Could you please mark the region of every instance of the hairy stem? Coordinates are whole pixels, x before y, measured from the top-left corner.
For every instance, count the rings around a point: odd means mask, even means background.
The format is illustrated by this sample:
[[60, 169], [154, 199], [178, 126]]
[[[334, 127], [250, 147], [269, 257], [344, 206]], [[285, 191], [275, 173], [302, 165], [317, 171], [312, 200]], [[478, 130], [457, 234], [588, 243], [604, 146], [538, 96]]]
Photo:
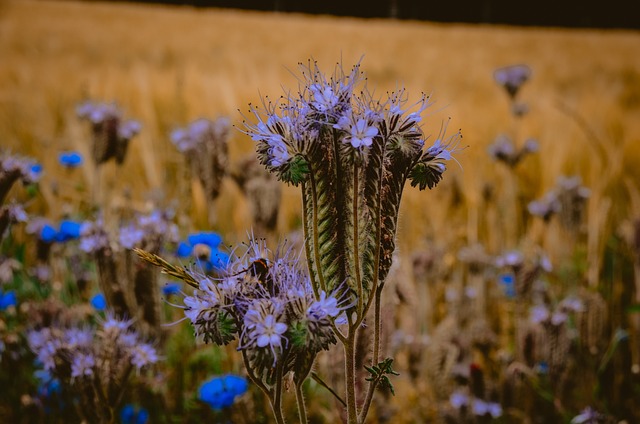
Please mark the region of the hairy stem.
[[[381, 285], [380, 289], [376, 289], [375, 294], [374, 321], [374, 336], [373, 345], [372, 366], [374, 366], [380, 362], [380, 348], [381, 326], [380, 320], [381, 320], [380, 312], [381, 306]], [[359, 417], [359, 423], [364, 423], [369, 410], [378, 381], [377, 379], [372, 379], [368, 385], [366, 397], [361, 411]]]
[[352, 327], [347, 341], [344, 345], [345, 363], [345, 383], [346, 391], [347, 413], [347, 424], [357, 424], [358, 418], [356, 403], [355, 358], [355, 341], [356, 327]]
[[302, 390], [303, 381], [295, 384], [295, 392], [297, 404], [299, 415], [299, 419], [301, 424], [307, 424], [308, 420], [307, 418], [306, 407]]
[[359, 250], [358, 248], [359, 244], [358, 229], [359, 225], [358, 220], [358, 167], [357, 163], [354, 163], [353, 182], [353, 211], [352, 211], [354, 219], [353, 232], [353, 250], [356, 285], [358, 300], [357, 310], [359, 318], [364, 315], [363, 308], [363, 290], [360, 272]]

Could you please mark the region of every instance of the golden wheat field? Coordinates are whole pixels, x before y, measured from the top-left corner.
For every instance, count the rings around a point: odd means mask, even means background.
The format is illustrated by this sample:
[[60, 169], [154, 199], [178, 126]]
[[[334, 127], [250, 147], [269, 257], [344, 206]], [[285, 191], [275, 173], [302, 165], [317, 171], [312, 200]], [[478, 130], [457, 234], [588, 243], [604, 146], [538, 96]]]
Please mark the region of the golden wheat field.
[[[423, 128], [433, 142], [446, 124], [450, 134], [461, 128], [463, 138], [440, 186], [426, 193], [406, 186], [399, 217], [397, 273], [411, 283], [396, 288], [394, 323], [404, 331], [435, 338], [447, 331], [443, 318], [453, 313], [445, 308], [445, 284], [465, 286], [466, 271], [456, 271], [460, 249], [480, 242], [492, 256], [513, 249], [544, 250], [559, 271], [552, 279], [555, 283], [608, 294], [610, 330], [625, 319], [619, 305], [640, 304], [640, 260], [632, 245], [640, 242], [640, 32], [617, 30], [576, 30], [380, 20], [184, 7], [72, 1], [0, 0], [0, 144], [3, 149], [36, 158], [44, 167], [46, 179], [30, 209], [57, 220], [76, 212], [102, 209], [117, 214], [124, 210], [147, 211], [157, 206], [173, 205], [186, 229], [208, 229], [207, 204], [198, 181], [185, 179], [184, 159], [169, 140], [171, 131], [201, 117], [227, 116], [234, 125], [229, 142], [231, 164], [255, 149], [251, 138], [239, 130], [250, 105], [298, 88], [298, 63], [313, 59], [329, 74], [338, 61], [347, 68], [361, 60], [368, 87], [380, 95], [404, 84], [412, 101], [427, 92], [435, 102], [423, 114]], [[56, 167], [60, 150], [77, 150], [88, 158], [91, 154], [89, 128], [76, 117], [76, 105], [87, 99], [117, 102], [127, 116], [140, 120], [142, 131], [133, 139], [124, 165], [107, 164], [99, 170], [88, 159], [82, 168], [71, 171]], [[526, 214], [526, 204], [553, 188], [559, 177], [577, 175], [589, 192], [583, 219], [576, 231], [566, 231], [558, 221], [545, 223]], [[376, 403], [375, 422], [428, 422], [436, 414], [430, 405], [420, 414], [405, 406], [449, 399], [432, 383], [413, 384], [401, 376], [395, 388], [403, 397], [393, 400], [395, 418], [384, 418], [385, 409]], [[244, 240], [252, 224], [246, 201], [237, 185], [225, 179], [216, 206], [215, 231], [222, 233], [226, 244]], [[516, 119], [510, 112], [509, 98], [493, 77], [495, 68], [526, 63], [533, 74], [518, 94], [518, 100], [528, 103], [529, 113]], [[491, 159], [487, 149], [501, 133], [509, 135], [520, 147], [529, 137], [538, 140], [539, 150], [512, 169]], [[299, 188], [284, 187], [277, 235], [300, 230], [302, 215]], [[439, 289], [420, 284], [412, 268], [412, 254], [428, 248], [447, 271], [437, 275]], [[640, 374], [640, 325], [637, 311], [630, 321], [633, 371]], [[504, 318], [518, 313], [515, 305], [488, 312], [493, 326], [511, 328]], [[318, 423], [338, 419], [325, 404], [315, 407]], [[556, 407], [564, 418], [580, 410], [578, 403]], [[401, 368], [411, 368], [411, 354], [398, 348]], [[622, 262], [635, 263], [631, 275], [617, 268]], [[631, 399], [623, 397], [618, 403], [627, 405]], [[510, 422], [534, 422], [521, 418]]]
[[[167, 138], [171, 129], [198, 117], [229, 116], [236, 125], [243, 119], [237, 111], [260, 99], [260, 95], [280, 96], [283, 87], [295, 88], [297, 63], [313, 57], [328, 73], [337, 60], [351, 65], [361, 58], [371, 85], [380, 93], [402, 84], [417, 98], [421, 92], [431, 93], [436, 102], [428, 111], [424, 132], [437, 134], [442, 123], [451, 117], [450, 129], [462, 128], [466, 149], [458, 157], [461, 167], [453, 166], [447, 187], [425, 195], [410, 191], [406, 197], [402, 225], [406, 242], [416, 243], [426, 236], [480, 238], [479, 233], [491, 232], [478, 216], [484, 181], [496, 181], [496, 166], [487, 158], [486, 147], [499, 133], [512, 131], [507, 99], [491, 77], [496, 67], [524, 62], [534, 70], [533, 78], [521, 94], [533, 110], [518, 128], [518, 138], [535, 137], [541, 144], [540, 156], [522, 169], [528, 192], [535, 197], [551, 187], [560, 173], [581, 173], [586, 186], [604, 188], [595, 192], [590, 205], [594, 227], [608, 221], [607, 214], [620, 220], [632, 211], [628, 195], [604, 190], [609, 183], [622, 186], [638, 180], [640, 127], [637, 118], [640, 103], [640, 35], [634, 32], [492, 27], [318, 17], [182, 7], [158, 7], [101, 3], [5, 1], [1, 3], [0, 133], [3, 145], [43, 159], [46, 166], [60, 148], [88, 151], [85, 132], [75, 116], [75, 105], [86, 97], [119, 102], [129, 115], [144, 123], [144, 131], [132, 146], [132, 153], [121, 173], [136, 176], [128, 182], [140, 201], [146, 190], [161, 190], [168, 200], [176, 196], [175, 175], [168, 171], [180, 160]], [[228, 191], [220, 204], [231, 222], [220, 223], [227, 229], [242, 232], [249, 224], [236, 205], [238, 200]], [[237, 131], [230, 142], [232, 157], [252, 150], [252, 142]], [[286, 193], [287, 208], [281, 220], [284, 229], [298, 211], [297, 196]], [[442, 207], [455, 184], [460, 190], [463, 203], [455, 212]], [[589, 127], [588, 133], [563, 109], [579, 116]], [[607, 201], [614, 201], [616, 205], [598, 212]], [[86, 167], [87, 178], [94, 174]]]

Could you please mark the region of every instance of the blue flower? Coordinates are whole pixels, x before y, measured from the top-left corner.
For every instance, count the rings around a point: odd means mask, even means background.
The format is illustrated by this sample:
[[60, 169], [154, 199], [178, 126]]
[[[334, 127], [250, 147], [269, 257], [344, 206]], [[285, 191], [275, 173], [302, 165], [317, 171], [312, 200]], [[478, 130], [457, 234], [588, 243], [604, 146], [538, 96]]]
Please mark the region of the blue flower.
[[46, 243], [57, 242], [64, 242], [75, 239], [78, 239], [80, 236], [82, 224], [69, 220], [64, 220], [60, 222], [59, 230], [48, 224], [43, 226], [40, 232], [40, 239]]
[[215, 270], [221, 270], [225, 269], [229, 261], [229, 254], [218, 250], [223, 238], [219, 234], [212, 232], [201, 232], [188, 235], [187, 241], [180, 242], [176, 251], [176, 256], [183, 258], [193, 256], [196, 258], [197, 265], [207, 272]]
[[504, 274], [499, 277], [500, 284], [502, 284], [505, 295], [509, 298], [516, 298], [515, 279], [512, 274]]
[[81, 154], [77, 152], [73, 151], [66, 152], [60, 153], [59, 158], [59, 163], [64, 166], [68, 168], [74, 168], [78, 167], [83, 164], [83, 159]]
[[220, 245], [222, 241], [222, 237], [218, 234], [213, 232], [202, 232], [198, 233], [194, 233], [188, 236], [188, 242], [191, 246], [195, 246], [197, 244], [203, 244], [208, 246], [212, 249], [216, 249]]
[[209, 405], [212, 409], [219, 410], [231, 406], [234, 402], [236, 397], [245, 393], [248, 389], [248, 384], [245, 378], [233, 375], [225, 375], [227, 376], [214, 377], [210, 380], [202, 384], [199, 389], [199, 399]]
[[100, 293], [92, 297], [91, 301], [90, 302], [93, 307], [98, 311], [102, 311], [106, 309], [107, 305], [106, 299], [104, 295]]
[[17, 297], [15, 292], [11, 290], [4, 293], [0, 289], [0, 311], [3, 311], [12, 306], [17, 306], [18, 300], [17, 302]]
[[80, 237], [81, 225], [80, 223], [69, 220], [65, 220], [60, 223], [60, 229], [57, 236], [57, 240], [62, 242], [73, 239], [77, 239]]
[[46, 224], [42, 228], [40, 232], [40, 239], [45, 242], [48, 243], [55, 241], [58, 231], [50, 225]]
[[175, 295], [179, 293], [181, 289], [181, 285], [178, 283], [168, 283], [162, 287], [162, 291], [165, 296]]
[[121, 420], [122, 424], [145, 424], [148, 422], [149, 416], [148, 412], [145, 408], [137, 407], [132, 404], [126, 404], [122, 409], [120, 415]]

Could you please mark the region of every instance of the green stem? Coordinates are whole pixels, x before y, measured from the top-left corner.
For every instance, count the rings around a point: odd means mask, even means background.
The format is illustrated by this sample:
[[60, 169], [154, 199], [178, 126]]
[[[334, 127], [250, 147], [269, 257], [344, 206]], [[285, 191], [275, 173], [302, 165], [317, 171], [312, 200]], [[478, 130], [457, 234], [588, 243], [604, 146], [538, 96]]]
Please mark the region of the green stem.
[[300, 382], [295, 385], [295, 392], [300, 422], [302, 424], [307, 424], [308, 421], [307, 416], [305, 403], [304, 398], [302, 391], [302, 386], [303, 382]]
[[345, 381], [347, 410], [347, 424], [358, 424], [358, 417], [356, 404], [355, 371], [355, 335], [357, 331], [357, 327], [352, 327], [347, 341], [344, 345], [345, 363]]
[[[380, 354], [381, 318], [380, 314], [381, 306], [381, 286], [380, 289], [376, 289], [375, 296], [374, 319], [374, 336], [373, 345], [372, 366], [377, 365], [380, 361]], [[359, 416], [359, 423], [364, 423], [369, 410], [378, 381], [377, 379], [374, 379], [369, 382], [367, 390], [366, 398]]]
[[284, 424], [285, 422], [284, 417], [282, 411], [282, 392], [283, 370], [283, 365], [285, 358], [285, 353], [282, 354], [282, 360], [277, 362], [276, 369], [276, 378], [275, 395], [273, 400], [271, 404], [277, 424]]
[[358, 300], [358, 304], [357, 309], [359, 318], [360, 317], [364, 316], [363, 307], [363, 290], [360, 271], [359, 248], [358, 250], [359, 243], [358, 224], [359, 226], [358, 217], [358, 166], [354, 160], [353, 183], [353, 208], [352, 212], [353, 216], [353, 259], [355, 271], [356, 285]]
[[346, 408], [347, 406], [346, 402], [325, 382], [324, 381], [317, 373], [313, 372], [311, 372], [311, 378], [319, 384], [326, 389]]

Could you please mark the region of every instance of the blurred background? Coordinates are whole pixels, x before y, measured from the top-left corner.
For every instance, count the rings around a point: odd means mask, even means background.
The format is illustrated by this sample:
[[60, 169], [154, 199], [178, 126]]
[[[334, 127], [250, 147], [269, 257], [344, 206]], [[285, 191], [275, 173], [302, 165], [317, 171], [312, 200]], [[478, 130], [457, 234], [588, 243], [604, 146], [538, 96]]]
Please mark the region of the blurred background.
[[[596, 422], [639, 422], [640, 383], [640, 36], [638, 19], [627, 2], [612, 1], [597, 9], [575, 2], [537, 2], [525, 5], [502, 1], [414, 3], [400, 0], [371, 2], [365, 9], [337, 2], [235, 2], [215, 1], [150, 3], [1, 0], [0, 11], [0, 144], [4, 153], [29, 156], [42, 165], [43, 173], [36, 194], [15, 187], [8, 198], [25, 203], [28, 214], [57, 222], [64, 219], [91, 220], [99, 211], [114, 228], [135, 214], [170, 207], [181, 237], [193, 231], [216, 231], [228, 246], [245, 240], [248, 229], [260, 227], [271, 241], [300, 238], [301, 206], [298, 188], [257, 185], [247, 189], [253, 141], [240, 130], [249, 105], [298, 87], [297, 64], [312, 59], [329, 75], [338, 61], [348, 68], [361, 59], [369, 88], [381, 94], [405, 85], [412, 101], [428, 93], [435, 103], [423, 113], [423, 130], [432, 144], [447, 124], [449, 134], [460, 128], [464, 138], [439, 187], [425, 193], [406, 187], [399, 222], [397, 259], [389, 290], [386, 350], [399, 359], [395, 399], [381, 393], [371, 422], [568, 422], [592, 406]], [[172, 133], [200, 118], [227, 120], [225, 170], [216, 196], [211, 196], [205, 180], [172, 138]], [[87, 101], [116, 103], [122, 115], [141, 124], [122, 161], [98, 162], [95, 158], [95, 129], [78, 115], [78, 106]], [[24, 246], [24, 273], [35, 254], [27, 230], [17, 225], [3, 245], [3, 258], [12, 257], [18, 245]], [[311, 412], [315, 423], [334, 421], [332, 398], [316, 386], [309, 395], [320, 399]], [[502, 414], [477, 413], [453, 396], [457, 393], [502, 404]], [[510, 89], [501, 75], [508, 66], [519, 65], [526, 76]], [[59, 153], [75, 151], [85, 159], [80, 167], [61, 166]], [[239, 371], [231, 348], [216, 371]], [[28, 326], [27, 311], [17, 306], [16, 327]], [[265, 414], [242, 412], [249, 422], [266, 422]], [[3, 412], [26, 406], [20, 400], [28, 385]], [[171, 406], [171, 417], [186, 417], [185, 406]], [[272, 223], [260, 222], [266, 208], [277, 213]], [[244, 401], [238, 409], [264, 408], [264, 403]], [[18, 289], [24, 276], [17, 273], [11, 283]], [[193, 394], [197, 379], [180, 394]], [[474, 384], [483, 384], [483, 394], [475, 393]], [[265, 207], [264, 198], [281, 200]]]

